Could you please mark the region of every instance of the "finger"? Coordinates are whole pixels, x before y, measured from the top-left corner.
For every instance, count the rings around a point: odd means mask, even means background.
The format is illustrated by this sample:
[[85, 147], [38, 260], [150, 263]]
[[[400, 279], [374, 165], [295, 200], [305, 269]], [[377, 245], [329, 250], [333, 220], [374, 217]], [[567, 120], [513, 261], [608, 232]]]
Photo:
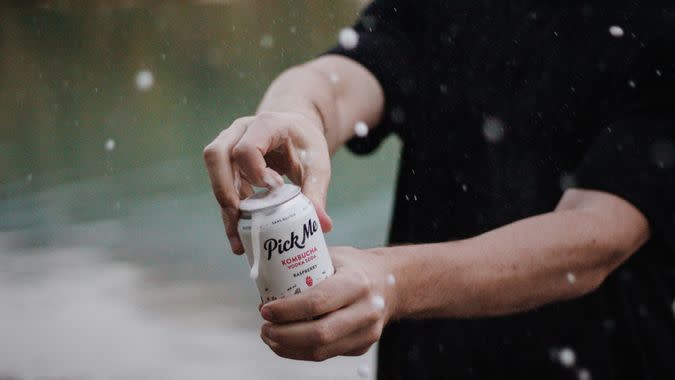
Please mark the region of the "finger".
[[360, 329], [345, 337], [333, 343], [321, 346], [299, 349], [285, 346], [266, 337], [261, 335], [264, 342], [278, 355], [285, 358], [298, 360], [321, 361], [340, 355], [353, 355], [359, 352], [363, 353], [379, 339], [381, 332], [381, 327], [376, 325]]
[[305, 173], [302, 185], [302, 193], [311, 200], [316, 210], [323, 232], [329, 232], [332, 228], [332, 221], [326, 211], [326, 200], [331, 171], [329, 158], [326, 153], [321, 153], [327, 156], [319, 159], [314, 159], [311, 163], [305, 164]]
[[323, 315], [350, 304], [366, 294], [370, 286], [369, 281], [366, 277], [356, 272], [335, 272], [337, 273], [307, 291], [291, 297], [277, 300], [265, 304], [261, 311], [263, 318], [273, 323], [284, 323], [305, 320]]
[[254, 186], [265, 187], [273, 187], [283, 184], [283, 178], [275, 171], [268, 167], [264, 157], [269, 151], [284, 143], [288, 132], [288, 126], [282, 119], [274, 117], [274, 114], [262, 114], [255, 117], [255, 120], [251, 123], [241, 138], [233, 148], [233, 159], [237, 164], [245, 178]]
[[242, 118], [237, 120], [228, 128], [219, 134], [220, 135], [204, 148], [204, 158], [212, 186], [213, 192], [221, 208], [227, 236], [234, 252], [244, 252], [236, 230], [236, 225], [239, 215], [238, 205], [239, 201], [239, 195], [235, 184], [235, 178], [230, 156], [232, 148], [243, 134], [251, 118]]
[[373, 306], [371, 302], [363, 301], [350, 306], [340, 309], [319, 319], [285, 324], [265, 323], [262, 327], [262, 333], [268, 338], [286, 347], [295, 348], [300, 348], [327, 345], [339, 340], [353, 332], [378, 323], [383, 317], [383, 311]]
[[230, 207], [221, 209], [221, 215], [225, 229], [226, 235], [230, 244], [232, 250], [234, 254], [240, 255], [244, 253], [244, 248], [237, 231], [237, 222], [239, 218], [240, 212], [238, 208], [233, 208]]

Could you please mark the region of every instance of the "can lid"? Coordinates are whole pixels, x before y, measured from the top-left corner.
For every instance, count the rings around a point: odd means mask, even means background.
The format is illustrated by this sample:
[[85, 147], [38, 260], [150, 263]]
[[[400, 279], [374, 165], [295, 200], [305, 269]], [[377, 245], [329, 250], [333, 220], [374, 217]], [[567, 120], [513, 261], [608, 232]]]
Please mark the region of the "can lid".
[[249, 213], [276, 206], [283, 204], [296, 196], [300, 193], [300, 189], [298, 186], [291, 184], [286, 184], [271, 190], [264, 190], [256, 193], [240, 202], [239, 209], [244, 212], [249, 212]]

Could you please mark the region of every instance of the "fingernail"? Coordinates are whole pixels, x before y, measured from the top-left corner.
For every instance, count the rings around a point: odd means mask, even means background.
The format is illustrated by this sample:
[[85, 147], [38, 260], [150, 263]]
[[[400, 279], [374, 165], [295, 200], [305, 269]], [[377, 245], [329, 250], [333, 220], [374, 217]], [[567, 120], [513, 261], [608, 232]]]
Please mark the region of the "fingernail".
[[263, 306], [262, 310], [261, 308], [261, 313], [262, 317], [266, 320], [271, 321], [273, 317], [273, 312], [271, 311], [269, 307], [265, 307]]
[[272, 328], [268, 325], [264, 325], [263, 328], [263, 334], [268, 338], [272, 340], [274, 340], [275, 336], [275, 334]]
[[242, 243], [239, 238], [231, 238], [230, 241], [231, 248], [233, 252], [233, 253], [238, 254], [238, 255], [243, 253], [244, 252], [244, 248]]

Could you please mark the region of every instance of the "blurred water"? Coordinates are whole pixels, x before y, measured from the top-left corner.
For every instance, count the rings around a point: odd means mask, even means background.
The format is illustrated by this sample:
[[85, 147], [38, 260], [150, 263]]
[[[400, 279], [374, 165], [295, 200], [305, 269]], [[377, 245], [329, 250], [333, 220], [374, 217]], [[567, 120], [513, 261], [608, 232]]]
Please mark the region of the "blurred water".
[[[360, 4], [352, 1], [257, 1], [151, 6], [92, 1], [73, 8], [66, 2], [47, 2], [49, 7], [3, 9], [0, 56], [0, 379], [212, 379], [235, 378], [356, 379], [358, 365], [373, 363], [373, 351], [361, 358], [340, 358], [320, 363], [304, 363], [277, 358], [260, 340], [256, 290], [248, 277], [244, 260], [229, 251], [201, 159], [201, 148], [236, 117], [252, 112], [267, 83], [286, 66], [313, 57], [335, 41], [338, 31], [352, 20]], [[328, 207], [336, 228], [328, 237], [329, 243], [366, 247], [382, 244], [386, 237], [399, 144], [392, 139], [372, 158], [358, 159], [341, 150], [335, 157]]]

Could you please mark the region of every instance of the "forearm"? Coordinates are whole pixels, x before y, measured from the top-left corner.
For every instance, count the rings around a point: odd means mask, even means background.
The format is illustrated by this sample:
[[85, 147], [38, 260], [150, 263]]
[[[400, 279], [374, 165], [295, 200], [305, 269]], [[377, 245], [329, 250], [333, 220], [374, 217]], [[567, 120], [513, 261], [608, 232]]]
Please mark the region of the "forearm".
[[299, 112], [315, 120], [317, 126], [322, 126], [331, 154], [354, 134], [354, 124], [358, 121], [364, 121], [370, 126], [378, 124], [384, 105], [384, 96], [381, 88], [374, 76], [358, 63], [340, 56], [324, 56], [302, 65], [296, 66], [283, 72], [269, 87], [258, 108], [258, 112]]
[[395, 317], [468, 317], [502, 315], [530, 309], [548, 303], [578, 297], [595, 289], [613, 269], [640, 247], [649, 237], [647, 222], [639, 212], [622, 199], [611, 196], [607, 203], [597, 208], [593, 203], [577, 202], [569, 207], [558, 207], [557, 211], [524, 219], [470, 239], [454, 242], [386, 248], [379, 251], [386, 259], [397, 278]]

